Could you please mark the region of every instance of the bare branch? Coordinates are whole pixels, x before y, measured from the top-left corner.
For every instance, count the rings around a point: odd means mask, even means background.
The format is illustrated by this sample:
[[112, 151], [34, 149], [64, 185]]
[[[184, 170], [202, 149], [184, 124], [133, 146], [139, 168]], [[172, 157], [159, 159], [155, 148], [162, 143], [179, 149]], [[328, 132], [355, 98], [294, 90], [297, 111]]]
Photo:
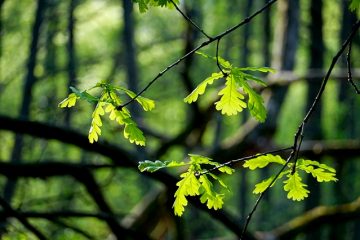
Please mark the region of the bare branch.
[[273, 236], [273, 239], [291, 239], [297, 236], [299, 233], [308, 232], [314, 229], [318, 229], [320, 225], [327, 224], [339, 224], [337, 223], [355, 219], [359, 219], [360, 207], [360, 197], [354, 201], [350, 203], [340, 205], [332, 206], [320, 206], [313, 209], [287, 222], [283, 225], [275, 229], [269, 233], [259, 234], [262, 235]]
[[173, 0], [170, 0], [170, 1], [174, 6], [179, 13], [185, 18], [185, 20], [195, 27], [196, 29], [209, 39], [211, 39], [213, 38], [208, 35], [208, 33], [207, 35], [203, 29], [202, 29], [191, 19], [182, 11], [181, 10]]
[[9, 214], [19, 220], [24, 226], [25, 227], [37, 237], [41, 240], [45, 240], [48, 238], [30, 223], [28, 221], [25, 216], [24, 216], [19, 212], [14, 209], [1, 197], [0, 198], [0, 204], [2, 207], [5, 213]]
[[203, 42], [192, 50], [190, 51], [186, 54], [181, 57], [173, 63], [168, 66], [156, 76], [139, 92], [130, 100], [127, 102], [123, 104], [118, 106], [117, 109], [120, 110], [124, 107], [131, 103], [138, 97], [143, 93], [153, 84], [168, 71], [177, 65], [185, 59], [196, 52], [197, 51], [206, 46], [220, 39], [236, 30], [242, 26], [248, 23], [255, 17], [267, 9], [274, 3], [278, 0], [271, 0], [261, 8], [255, 12], [255, 13], [250, 16], [246, 18], [238, 24], [230, 28], [214, 37]]
[[354, 82], [352, 78], [351, 65], [351, 50], [352, 42], [351, 40], [348, 47], [347, 58], [346, 58], [348, 73], [348, 81], [354, 88], [356, 93], [359, 94], [360, 94], [360, 90], [359, 89]]

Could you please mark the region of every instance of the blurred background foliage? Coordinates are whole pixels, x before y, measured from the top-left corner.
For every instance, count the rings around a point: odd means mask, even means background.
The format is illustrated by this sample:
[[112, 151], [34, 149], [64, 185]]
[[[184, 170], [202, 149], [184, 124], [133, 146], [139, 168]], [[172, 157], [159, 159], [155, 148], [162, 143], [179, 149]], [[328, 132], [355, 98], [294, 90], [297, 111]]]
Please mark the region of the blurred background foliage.
[[[144, 95], [157, 101], [155, 111], [142, 113], [133, 105], [137, 121], [147, 137], [147, 148], [140, 148], [130, 144], [123, 138], [121, 128], [104, 119], [103, 133], [100, 142], [111, 144], [127, 153], [134, 165], [124, 168], [115, 164], [122, 161], [123, 156], [110, 158], [90, 146], [61, 140], [62, 134], [71, 139], [73, 132], [56, 133], [50, 140], [39, 130], [40, 138], [27, 133], [28, 120], [75, 131], [86, 136], [91, 122], [92, 105], [81, 101], [75, 109], [70, 111], [58, 108], [57, 104], [68, 95], [70, 84], [84, 90], [102, 80], [127, 87], [136, 92], [140, 90], [160, 72], [177, 59], [206, 39], [186, 22], [175, 9], [153, 8], [143, 14], [128, 0], [1, 0], [0, 5], [0, 157], [2, 168], [14, 166], [14, 173], [0, 173], [1, 196], [17, 211], [23, 212], [28, 221], [50, 239], [112, 239], [118, 236], [107, 219], [109, 214], [120, 225], [156, 239], [235, 239], [239, 233], [220, 217], [199, 209], [198, 205], [191, 205], [182, 218], [175, 218], [171, 210], [173, 186], [157, 177], [145, 176], [136, 169], [136, 162], [144, 159], [183, 160], [188, 153], [203, 154], [222, 162], [261, 152], [292, 145], [294, 134], [306, 111], [313, 100], [322, 77], [356, 20], [356, 16], [348, 10], [348, 0], [281, 0], [248, 24], [222, 39], [219, 54], [237, 66], [270, 66], [277, 70], [276, 74], [264, 76], [270, 87], [261, 91], [268, 104], [269, 117], [263, 125], [256, 124], [246, 112], [234, 117], [224, 117], [214, 110], [213, 103], [217, 99], [215, 87], [200, 99], [198, 105], [187, 105], [182, 100], [196, 85], [217, 69], [215, 63], [195, 54], [161, 77]], [[338, 63], [319, 106], [306, 131], [301, 155], [337, 167], [339, 182], [318, 186], [308, 182], [312, 195], [303, 202], [290, 202], [279, 185], [271, 189], [255, 214], [248, 235], [262, 240], [266, 234], [277, 234], [274, 229], [320, 205], [338, 205], [354, 201], [360, 197], [359, 173], [360, 169], [360, 99], [348, 82], [345, 57]], [[238, 23], [265, 4], [266, 0], [234, 0], [222, 1], [201, 0], [197, 1], [180, 1], [180, 7], [209, 34], [213, 36]], [[269, 169], [257, 172], [245, 172], [239, 165], [234, 175], [225, 177], [225, 181], [230, 184], [232, 192], [226, 200], [224, 211], [231, 216], [232, 223], [240, 229], [256, 198], [252, 193], [253, 186], [276, 169]], [[94, 200], [87, 187], [71, 174], [60, 174], [55, 177], [25, 176], [15, 174], [17, 167], [32, 165], [35, 169], [43, 163], [60, 163], [79, 165], [79, 176], [84, 165], [108, 164], [112, 166], [91, 171], [98, 186], [97, 192], [104, 198], [109, 208], [107, 212]], [[358, 210], [342, 222], [332, 220], [321, 222], [310, 231], [308, 226], [286, 239], [360, 239], [360, 212]], [[37, 238], [2, 205], [0, 230], [2, 239], [35, 239]], [[360, 75], [360, 43], [358, 35], [352, 45], [352, 64], [354, 81], [358, 84]], [[89, 217], [69, 216], [79, 212], [99, 214], [104, 217]], [[215, 43], [202, 50], [210, 55], [215, 55]], [[13, 129], [11, 120], [24, 120], [20, 129]], [[30, 97], [24, 97], [30, 91]]]

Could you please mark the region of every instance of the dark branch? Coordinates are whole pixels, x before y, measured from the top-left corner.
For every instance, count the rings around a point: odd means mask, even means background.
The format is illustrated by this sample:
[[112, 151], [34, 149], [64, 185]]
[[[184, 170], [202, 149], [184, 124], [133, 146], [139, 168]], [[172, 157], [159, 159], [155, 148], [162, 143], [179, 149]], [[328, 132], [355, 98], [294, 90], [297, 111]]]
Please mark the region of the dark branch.
[[25, 216], [24, 216], [19, 212], [12, 208], [4, 199], [0, 197], [0, 205], [2, 206], [3, 210], [3, 212], [16, 218], [17, 219], [31, 232], [39, 239], [42, 240], [46, 240], [47, 238], [36, 228], [31, 224], [28, 221]]
[[192, 50], [178, 59], [178, 60], [171, 64], [162, 71], [156, 76], [138, 93], [132, 99], [127, 102], [123, 104], [118, 106], [117, 109], [120, 110], [124, 107], [133, 102], [138, 97], [143, 93], [154, 83], [168, 71], [177, 65], [185, 59], [193, 54], [197, 51], [206, 46], [220, 39], [236, 30], [242, 26], [248, 23], [255, 17], [264, 11], [277, 1], [278, 0], [271, 0], [265, 5], [260, 9], [250, 16], [246, 18], [238, 24], [228, 29], [222, 33], [214, 37], [203, 42]]
[[299, 233], [310, 232], [311, 230], [318, 229], [321, 225], [326, 224], [337, 224], [341, 222], [348, 221], [360, 218], [360, 198], [359, 198], [353, 202], [345, 204], [334, 206], [320, 206], [313, 209], [289, 221], [283, 225], [277, 228], [269, 233], [266, 233], [267, 236], [273, 236], [273, 239], [292, 239], [296, 237]]
[[256, 210], [258, 205], [262, 199], [264, 195], [270, 187], [277, 179], [286, 167], [291, 160], [295, 159], [295, 163], [300, 150], [301, 144], [303, 137], [303, 131], [306, 124], [314, 112], [316, 107], [319, 103], [321, 97], [324, 91], [333, 69], [335, 66], [338, 60], [355, 35], [358, 30], [360, 26], [360, 19], [354, 26], [350, 34], [343, 44], [342, 46], [334, 57], [328, 70], [322, 82], [319, 90], [311, 106], [299, 127], [295, 135], [294, 140], [293, 149], [286, 161], [285, 165], [281, 168], [267, 188], [260, 195], [249, 214], [247, 217], [246, 222], [244, 228], [244, 233], [248, 226], [252, 216]]
[[350, 41], [348, 48], [347, 56], [346, 58], [348, 73], [348, 81], [354, 88], [357, 94], [360, 94], [360, 90], [359, 89], [354, 82], [352, 78], [351, 65], [351, 51], [352, 41]]
[[185, 20], [195, 27], [196, 29], [209, 39], [212, 39], [208, 34], [207, 35], [203, 29], [202, 29], [191, 19], [182, 11], [181, 10], [173, 0], [170, 0], [171, 2], [179, 13], [185, 18]]

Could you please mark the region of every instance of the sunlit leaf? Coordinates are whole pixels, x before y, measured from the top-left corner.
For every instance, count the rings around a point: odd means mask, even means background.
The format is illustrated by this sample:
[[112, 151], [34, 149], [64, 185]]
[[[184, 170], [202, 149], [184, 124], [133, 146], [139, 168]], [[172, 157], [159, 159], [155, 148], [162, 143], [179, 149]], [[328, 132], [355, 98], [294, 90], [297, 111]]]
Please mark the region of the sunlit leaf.
[[335, 181], [339, 180], [335, 177], [336, 175], [336, 170], [333, 168], [325, 164], [322, 164], [316, 161], [300, 159], [298, 161], [297, 168], [298, 168], [306, 172], [311, 174], [318, 182], [326, 182]]
[[145, 160], [140, 162], [139, 163], [138, 167], [141, 172], [147, 171], [150, 172], [154, 172], [159, 170], [163, 168], [170, 167], [177, 167], [186, 165], [186, 163], [184, 162], [166, 161], [162, 161], [158, 160], [154, 161]]
[[267, 73], [269, 72], [270, 73], [275, 73], [275, 69], [267, 67], [245, 67], [243, 68], [238, 68], [239, 70], [244, 71], [255, 71]]
[[200, 95], [204, 94], [205, 91], [207, 86], [213, 84], [214, 80], [215, 80], [219, 79], [223, 77], [223, 73], [221, 72], [217, 72], [219, 73], [214, 73], [209, 77], [199, 84], [184, 100], [185, 102], [189, 103], [196, 102], [199, 96]]
[[[138, 96], [135, 100], [142, 106], [145, 111], [150, 111], [155, 108], [155, 101], [151, 100], [151, 99], [140, 96]], [[136, 94], [133, 92], [125, 88], [120, 88], [131, 98], [135, 98]]]
[[247, 159], [243, 165], [243, 167], [248, 168], [251, 170], [253, 170], [257, 168], [263, 168], [267, 166], [268, 164], [273, 163], [277, 163], [283, 165], [287, 162], [278, 155], [266, 154], [267, 155], [262, 155], [252, 159], [248, 160]]
[[291, 172], [291, 170], [286, 170], [282, 172], [279, 175], [272, 184], [271, 183], [272, 182], [275, 177], [275, 175], [272, 176], [255, 185], [255, 189], [253, 191], [254, 194], [259, 194], [263, 192], [268, 188], [270, 184], [271, 184], [271, 186], [269, 187], [273, 187], [277, 181], [283, 177], [285, 175]]
[[86, 91], [82, 91], [82, 92], [77, 89], [74, 87], [70, 87], [70, 88], [76, 96], [78, 96], [80, 99], [88, 101], [90, 103], [97, 103], [99, 100], [100, 99], [93, 96]]
[[222, 112], [220, 113], [230, 116], [230, 115], [234, 115], [246, 108], [246, 103], [241, 99], [244, 99], [244, 95], [243, 95], [238, 91], [236, 81], [235, 81], [233, 76], [231, 75], [227, 77], [226, 82], [226, 87], [222, 89], [218, 94], [222, 96], [219, 101], [215, 103], [217, 111], [218, 110]]
[[217, 193], [213, 190], [213, 186], [211, 182], [205, 175], [201, 175], [199, 178], [199, 180], [201, 184], [202, 189], [202, 193], [200, 199], [200, 200], [202, 203], [206, 203], [207, 201], [207, 206], [210, 210], [212, 208], [216, 210], [222, 208], [223, 202], [223, 194], [219, 194]]
[[88, 136], [89, 141], [90, 143], [97, 142], [98, 140], [98, 136], [102, 135], [101, 134], [101, 130], [100, 127], [102, 126], [102, 122], [101, 117], [105, 113], [103, 107], [106, 104], [103, 102], [98, 102], [92, 115], [92, 121]]
[[142, 131], [138, 128], [135, 122], [128, 124], [125, 125], [124, 132], [124, 137], [128, 139], [131, 143], [135, 143], [136, 145], [145, 146], [145, 138]]
[[284, 181], [285, 185], [284, 186], [284, 190], [288, 192], [287, 197], [295, 201], [300, 201], [307, 197], [308, 197], [309, 190], [306, 189], [307, 185], [303, 183], [301, 178], [296, 171], [294, 174], [290, 174], [288, 175], [288, 179]]
[[188, 202], [186, 198], [186, 196], [192, 196], [199, 195], [199, 189], [201, 185], [199, 181], [195, 176], [191, 170], [180, 175], [182, 179], [176, 184], [178, 188], [174, 195], [175, 199], [173, 206], [175, 215], [180, 216], [182, 215]]
[[70, 93], [72, 94], [69, 94], [69, 96], [59, 103], [58, 106], [62, 108], [68, 107], [69, 108], [75, 106], [76, 102], [76, 100], [80, 97], [76, 97], [78, 96], [74, 93]]
[[260, 122], [264, 122], [267, 114], [266, 109], [264, 105], [264, 101], [262, 97], [253, 90], [247, 82], [240, 78], [237, 79], [237, 80], [241, 86], [242, 86], [244, 91], [248, 94], [248, 108], [252, 116], [258, 120]]

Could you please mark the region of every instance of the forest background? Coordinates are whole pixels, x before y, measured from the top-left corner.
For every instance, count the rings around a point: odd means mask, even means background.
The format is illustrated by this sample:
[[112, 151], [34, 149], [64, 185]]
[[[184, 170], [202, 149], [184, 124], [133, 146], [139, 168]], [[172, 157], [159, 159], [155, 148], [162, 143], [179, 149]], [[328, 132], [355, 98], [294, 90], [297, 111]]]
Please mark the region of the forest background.
[[[103, 80], [138, 92], [165, 68], [204, 41], [204, 36], [174, 9], [154, 8], [141, 14], [137, 5], [128, 0], [20, 0], [1, 0], [0, 5], [0, 180], [1, 192], [0, 229], [2, 239], [107, 239], [115, 238], [146, 239], [235, 239], [241, 232], [245, 219], [258, 197], [252, 193], [255, 184], [272, 174], [275, 168], [250, 171], [237, 164], [233, 175], [224, 177], [232, 192], [226, 196], [223, 210], [210, 210], [194, 198], [182, 218], [175, 217], [172, 208], [175, 186], [180, 170], [142, 173], [136, 168], [139, 161], [160, 159], [182, 161], [190, 153], [202, 154], [219, 162], [223, 162], [292, 145], [296, 131], [319, 90], [321, 82], [332, 60], [356, 22], [356, 15], [349, 10], [349, 2], [345, 0], [280, 0], [245, 25], [223, 38], [219, 47], [219, 54], [236, 66], [273, 67], [277, 73], [258, 75], [268, 83], [268, 87], [260, 90], [267, 104], [268, 116], [264, 124], [257, 123], [246, 110], [239, 115], [227, 117], [216, 111], [213, 103], [218, 98], [216, 88], [211, 89], [198, 103], [188, 105], [182, 100], [204, 79], [218, 69], [214, 62], [194, 53], [160, 78], [142, 95], [156, 100], [156, 108], [150, 112], [142, 112], [134, 103], [128, 106], [147, 139], [146, 147], [135, 146], [124, 139], [121, 127], [105, 119], [99, 143], [90, 144], [87, 137], [94, 105], [82, 101], [72, 110], [58, 108], [58, 103], [70, 93], [69, 86], [86, 89]], [[336, 168], [339, 181], [335, 183], [319, 184], [305, 176], [310, 192], [309, 197], [302, 202], [294, 202], [287, 199], [282, 187], [276, 185], [267, 192], [254, 215], [246, 234], [246, 239], [360, 239], [360, 184], [359, 180], [360, 163], [360, 99], [349, 82], [345, 53], [343, 54], [328, 82], [321, 101], [304, 132], [304, 139], [299, 153], [303, 157], [323, 162]], [[181, 1], [179, 7], [207, 33], [215, 35], [238, 23], [266, 4], [266, 0], [244, 0], [202, 1]], [[360, 40], [358, 33], [352, 44], [351, 58], [352, 76], [356, 85], [360, 82], [359, 55]], [[202, 49], [207, 55], [216, 56], [216, 43]]]

